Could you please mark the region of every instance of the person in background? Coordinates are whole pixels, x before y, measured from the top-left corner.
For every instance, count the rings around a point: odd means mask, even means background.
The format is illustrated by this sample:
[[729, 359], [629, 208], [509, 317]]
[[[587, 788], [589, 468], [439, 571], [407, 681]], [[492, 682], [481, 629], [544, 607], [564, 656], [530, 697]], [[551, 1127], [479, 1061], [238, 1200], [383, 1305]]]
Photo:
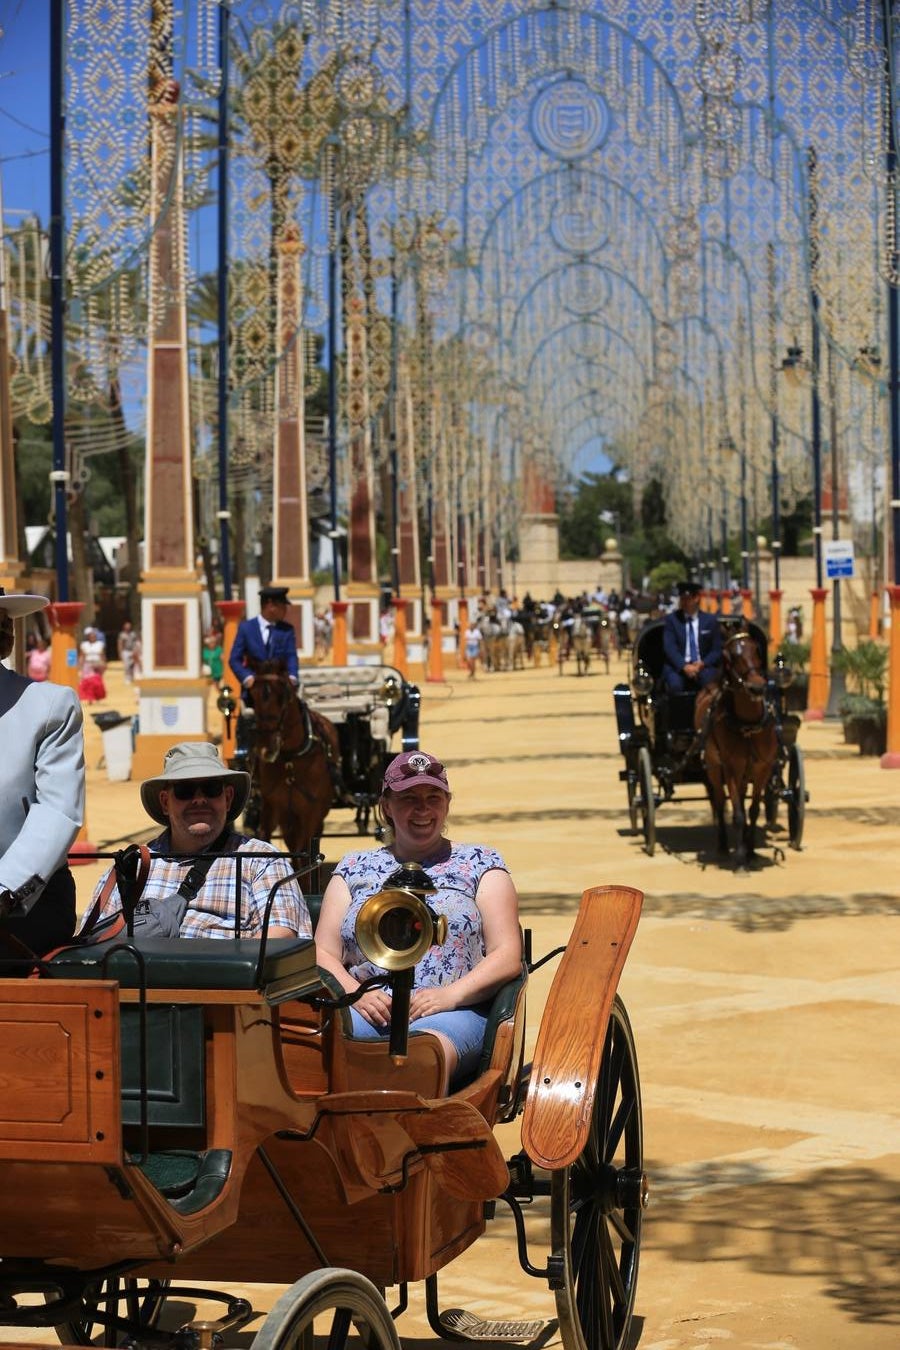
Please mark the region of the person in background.
[[78, 689], [79, 698], [84, 702], [90, 703], [100, 701], [106, 698], [106, 689], [103, 677], [106, 667], [106, 658], [105, 643], [100, 637], [96, 628], [89, 626], [84, 629], [84, 638], [80, 646], [80, 677]]
[[[84, 819], [85, 773], [82, 711], [74, 690], [45, 680], [39, 683], [0, 665], [0, 744], [3, 748], [3, 767], [0, 776], [0, 936], [7, 934], [41, 957], [70, 939], [75, 929], [76, 897], [74, 880], [67, 866], [67, 854]], [[14, 642], [14, 619], [39, 612], [49, 603], [45, 597], [20, 593], [8, 594], [0, 587], [0, 662], [11, 656]], [[10, 955], [0, 942], [0, 956]]]
[[123, 671], [126, 682], [132, 683], [135, 675], [135, 655], [140, 653], [140, 639], [131, 622], [126, 619], [119, 633], [117, 641], [117, 654], [123, 666]]
[[229, 665], [244, 690], [250, 690], [254, 681], [253, 664], [265, 661], [283, 661], [292, 684], [299, 685], [299, 666], [294, 628], [284, 620], [289, 603], [288, 588], [268, 585], [259, 590], [260, 612], [257, 617], [241, 620], [229, 656]]
[[[316, 931], [317, 961], [349, 992], [380, 971], [369, 963], [356, 942], [355, 922], [363, 902], [378, 891], [403, 862], [419, 862], [437, 888], [427, 897], [430, 908], [448, 919], [448, 937], [442, 945], [432, 947], [416, 966], [410, 1005], [411, 1031], [429, 1031], [441, 1041], [450, 1085], [478, 1069], [491, 997], [499, 988], [521, 972], [522, 951], [517, 892], [505, 863], [496, 851], [481, 845], [452, 843], [445, 832], [451, 797], [446, 770], [439, 760], [422, 750], [398, 754], [385, 771], [381, 800], [383, 818], [394, 834], [394, 843], [375, 850], [344, 855], [325, 890]], [[372, 989], [350, 1007], [354, 1036], [371, 1038], [388, 1036], [392, 996], [387, 989]]]
[[664, 658], [663, 676], [667, 688], [673, 692], [701, 689], [717, 679], [721, 671], [723, 652], [721, 631], [717, 617], [700, 610], [700, 584], [693, 581], [679, 581], [678, 586], [679, 606], [665, 616], [663, 634]]
[[222, 632], [217, 629], [210, 629], [204, 636], [202, 652], [202, 663], [205, 671], [216, 685], [220, 684], [223, 676], [223, 661]]
[[51, 653], [48, 643], [39, 635], [35, 635], [33, 643], [29, 649], [26, 661], [26, 671], [29, 678], [38, 682], [42, 682], [48, 679], [51, 665]]
[[[214, 746], [205, 742], [184, 742], [166, 752], [162, 774], [141, 784], [141, 800], [146, 812], [165, 829], [149, 845], [151, 855], [167, 855], [151, 861], [149, 876], [135, 915], [135, 933], [139, 938], [143, 915], [155, 908], [158, 920], [170, 917], [174, 937], [235, 938], [235, 853], [242, 852], [272, 856], [246, 858], [242, 863], [240, 937], [261, 938], [267, 899], [274, 883], [291, 874], [291, 864], [272, 845], [235, 831], [233, 823], [246, 804], [251, 780], [246, 772], [229, 770], [221, 761]], [[267, 929], [268, 937], [311, 937], [311, 925], [307, 906], [296, 880], [289, 880], [277, 891]], [[117, 887], [113, 887], [98, 917], [107, 918], [122, 909]], [[201, 862], [202, 875], [189, 882], [198, 854], [216, 855]], [[93, 900], [100, 898], [112, 869], [97, 884]]]

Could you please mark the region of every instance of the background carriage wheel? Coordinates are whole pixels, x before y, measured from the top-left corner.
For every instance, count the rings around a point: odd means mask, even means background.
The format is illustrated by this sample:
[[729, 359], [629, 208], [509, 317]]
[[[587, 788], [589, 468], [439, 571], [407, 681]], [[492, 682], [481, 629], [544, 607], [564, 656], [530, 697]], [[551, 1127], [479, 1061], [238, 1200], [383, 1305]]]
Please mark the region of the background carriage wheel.
[[344, 1350], [353, 1336], [359, 1336], [367, 1350], [400, 1350], [400, 1342], [391, 1316], [378, 1289], [362, 1275], [346, 1269], [327, 1268], [311, 1273], [298, 1281], [277, 1301], [251, 1344], [250, 1350], [314, 1350], [314, 1322], [319, 1319], [318, 1333], [326, 1337], [328, 1350]]
[[639, 827], [638, 777], [638, 768], [629, 766], [626, 781], [630, 827], [632, 834], [637, 834]]
[[82, 1299], [82, 1314], [74, 1320], [61, 1323], [54, 1328], [62, 1345], [118, 1346], [127, 1333], [129, 1339], [136, 1338], [140, 1330], [154, 1328], [157, 1324], [172, 1281], [168, 1280], [113, 1277], [100, 1281], [88, 1287]]
[[795, 745], [788, 748], [788, 822], [790, 843], [796, 849], [801, 849], [805, 817], [806, 794], [804, 767], [802, 753], [799, 747]]
[[563, 1286], [556, 1291], [557, 1311], [564, 1350], [625, 1350], [632, 1316], [638, 1272], [642, 1214], [648, 1196], [643, 1168], [642, 1118], [638, 1069], [632, 1032], [625, 1008], [617, 997], [611, 1010], [594, 1102], [589, 1134], [582, 1155], [569, 1166], [551, 1174], [551, 1249], [563, 1264]]
[[652, 763], [649, 750], [645, 746], [640, 748], [638, 762], [639, 786], [637, 802], [645, 844], [645, 850], [649, 856], [653, 856], [655, 845], [655, 796]]

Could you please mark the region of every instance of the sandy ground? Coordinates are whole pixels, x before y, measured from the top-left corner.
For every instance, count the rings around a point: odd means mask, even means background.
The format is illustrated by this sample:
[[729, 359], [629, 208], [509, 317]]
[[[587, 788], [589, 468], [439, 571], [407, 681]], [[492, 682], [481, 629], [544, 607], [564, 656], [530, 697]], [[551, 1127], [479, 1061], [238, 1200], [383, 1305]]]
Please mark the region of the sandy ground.
[[[900, 1282], [896, 1230], [900, 1184], [900, 1023], [900, 904], [896, 882], [900, 815], [900, 778], [842, 744], [840, 726], [807, 723], [801, 732], [810, 795], [803, 851], [790, 850], [783, 832], [765, 847], [753, 873], [738, 875], [716, 855], [708, 808], [700, 801], [678, 800], [659, 811], [657, 855], [649, 859], [629, 830], [610, 691], [625, 669], [614, 664], [611, 674], [542, 668], [469, 680], [453, 669], [444, 683], [423, 686], [421, 742], [447, 762], [453, 787], [452, 834], [499, 847], [514, 873], [537, 955], [565, 941], [581, 890], [605, 882], [627, 883], [645, 891], [645, 911], [621, 986], [635, 1032], [642, 1075], [647, 1165], [651, 1180], [633, 1339], [644, 1350], [729, 1346], [765, 1350], [885, 1350], [900, 1344]], [[510, 1224], [499, 1222], [441, 1277], [442, 1303], [497, 1317], [553, 1316], [552, 1296], [543, 1284], [519, 1274]], [[109, 784], [102, 766], [102, 742], [88, 712], [88, 836], [102, 850], [148, 834], [135, 783]], [[423, 1292], [415, 1288], [398, 1328], [406, 1347], [435, 1341], [424, 1319]], [[332, 815], [323, 851], [331, 861], [356, 844], [349, 812]], [[533, 1043], [552, 969], [544, 968], [530, 986], [529, 1027]], [[113, 666], [106, 707], [132, 712], [135, 698]], [[78, 868], [79, 899], [86, 905], [99, 869]], [[503, 1142], [510, 1154], [519, 1146], [514, 1126]], [[277, 1290], [256, 1290], [263, 1307]]]

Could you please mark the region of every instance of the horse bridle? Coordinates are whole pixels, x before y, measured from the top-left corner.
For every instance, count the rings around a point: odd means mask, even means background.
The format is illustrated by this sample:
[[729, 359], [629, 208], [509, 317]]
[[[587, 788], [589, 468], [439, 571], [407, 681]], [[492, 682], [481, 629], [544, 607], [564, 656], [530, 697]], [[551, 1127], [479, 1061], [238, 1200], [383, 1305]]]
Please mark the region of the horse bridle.
[[[731, 648], [736, 644], [743, 642], [753, 642], [751, 634], [746, 631], [740, 631], [731, 635], [726, 641], [724, 646], [727, 669], [727, 681], [741, 689], [752, 699], [761, 700], [765, 698], [767, 685], [764, 675], [758, 666], [752, 666], [742, 675], [733, 662], [743, 656], [743, 652], [732, 653]], [[748, 683], [747, 675], [759, 676], [758, 682]]]
[[[255, 682], [263, 682], [268, 689], [274, 686], [279, 696], [279, 714], [275, 722], [265, 722], [257, 712], [257, 730], [273, 736], [272, 744], [265, 749], [258, 747], [259, 756], [267, 763], [274, 763], [282, 753], [282, 731], [287, 712], [295, 693], [294, 688], [286, 677], [278, 673], [265, 673], [255, 676]], [[306, 703], [301, 699], [297, 698], [305, 733], [304, 741], [297, 749], [287, 752], [294, 760], [311, 752], [317, 743], [321, 743], [327, 757], [328, 749], [316, 732]]]

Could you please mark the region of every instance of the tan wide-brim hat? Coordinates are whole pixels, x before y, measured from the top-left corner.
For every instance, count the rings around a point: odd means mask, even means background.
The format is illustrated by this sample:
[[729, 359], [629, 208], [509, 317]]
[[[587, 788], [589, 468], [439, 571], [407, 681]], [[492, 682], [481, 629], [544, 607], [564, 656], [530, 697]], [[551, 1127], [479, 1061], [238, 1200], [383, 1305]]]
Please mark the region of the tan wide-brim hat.
[[50, 603], [47, 597], [39, 595], [24, 593], [7, 593], [4, 588], [0, 586], [0, 610], [4, 610], [13, 618], [23, 617], [40, 611], [46, 608]]
[[234, 796], [225, 820], [230, 823], [244, 810], [249, 794], [252, 779], [247, 772], [229, 770], [221, 761], [214, 745], [204, 742], [185, 742], [171, 747], [164, 757], [164, 770], [161, 776], [147, 780], [141, 786], [141, 801], [148, 814], [160, 824], [167, 825], [169, 821], [160, 804], [160, 793], [180, 781], [200, 781], [222, 778], [234, 788]]

